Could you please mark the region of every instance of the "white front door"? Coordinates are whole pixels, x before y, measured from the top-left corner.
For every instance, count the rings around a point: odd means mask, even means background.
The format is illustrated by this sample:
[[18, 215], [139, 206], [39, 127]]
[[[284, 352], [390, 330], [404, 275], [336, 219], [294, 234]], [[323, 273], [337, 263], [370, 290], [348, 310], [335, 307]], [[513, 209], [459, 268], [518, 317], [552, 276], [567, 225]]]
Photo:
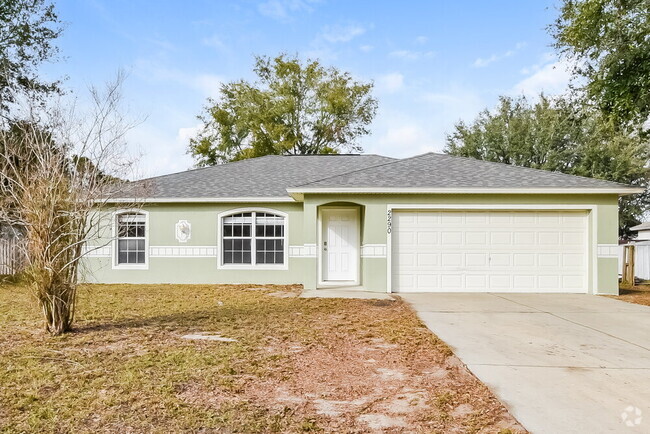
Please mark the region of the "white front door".
[[358, 209], [322, 209], [323, 232], [321, 249], [323, 262], [322, 271], [324, 282], [357, 282], [359, 241], [358, 214]]

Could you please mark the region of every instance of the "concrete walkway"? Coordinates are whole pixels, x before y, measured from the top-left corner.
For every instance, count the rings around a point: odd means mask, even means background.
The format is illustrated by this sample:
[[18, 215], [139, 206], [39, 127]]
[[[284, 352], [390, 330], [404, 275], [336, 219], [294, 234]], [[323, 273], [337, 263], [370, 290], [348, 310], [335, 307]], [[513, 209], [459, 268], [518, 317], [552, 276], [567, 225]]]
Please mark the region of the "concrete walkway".
[[489, 387], [527, 429], [534, 433], [633, 433], [650, 432], [650, 308], [592, 295], [554, 294], [401, 294], [410, 303], [430, 330], [446, 342], [475, 375]]
[[360, 299], [389, 300], [394, 301], [395, 299], [389, 294], [381, 292], [372, 292], [360, 289], [348, 288], [337, 288], [333, 289], [326, 289], [308, 290], [304, 291], [300, 294], [300, 298], [337, 298]]

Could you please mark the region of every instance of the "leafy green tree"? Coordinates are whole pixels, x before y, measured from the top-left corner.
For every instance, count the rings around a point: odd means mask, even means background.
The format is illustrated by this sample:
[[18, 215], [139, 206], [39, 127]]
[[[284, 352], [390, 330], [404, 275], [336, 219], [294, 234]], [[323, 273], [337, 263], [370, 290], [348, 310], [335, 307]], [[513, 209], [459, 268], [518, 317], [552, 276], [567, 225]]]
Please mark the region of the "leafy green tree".
[[37, 73], [38, 66], [49, 60], [55, 59], [58, 54], [58, 48], [54, 45], [54, 41], [61, 33], [61, 23], [54, 9], [54, 5], [42, 0], [0, 0], [0, 109], [6, 109], [8, 104], [14, 101], [17, 93], [27, 91], [32, 98], [37, 98], [41, 96], [58, 90], [58, 84], [42, 80]]
[[350, 75], [335, 68], [325, 68], [318, 61], [310, 60], [303, 63], [296, 57], [281, 55], [272, 59], [267, 57], [256, 57], [254, 71], [258, 79], [255, 83], [242, 80], [221, 85], [220, 96], [210, 100], [205, 113], [199, 117], [205, 123], [198, 135], [190, 141], [189, 152], [197, 161], [197, 166], [204, 166], [272, 154], [326, 154], [347, 151], [357, 152], [362, 150], [357, 143], [358, 138], [369, 133], [369, 125], [376, 114], [377, 102], [371, 95], [373, 84], [356, 81]]
[[[604, 115], [599, 111], [561, 97], [551, 99], [541, 94], [538, 102], [531, 103], [524, 97], [515, 98], [501, 97], [498, 105], [494, 111], [484, 110], [470, 125], [463, 122], [457, 123], [453, 132], [447, 136], [445, 152], [454, 155], [602, 179], [644, 187], [648, 185], [648, 171], [646, 164], [650, 157], [650, 151], [644, 139], [635, 134], [630, 134], [620, 128], [611, 118]], [[648, 193], [620, 198], [619, 218], [620, 236], [630, 236], [629, 227], [636, 225], [648, 206]]]
[[551, 29], [556, 41], [555, 47], [575, 62], [575, 73], [586, 78], [585, 90], [588, 96], [607, 114], [617, 116], [620, 122], [630, 122], [638, 126], [648, 119], [650, 112], [650, 0], [565, 0], [560, 9], [560, 15]]

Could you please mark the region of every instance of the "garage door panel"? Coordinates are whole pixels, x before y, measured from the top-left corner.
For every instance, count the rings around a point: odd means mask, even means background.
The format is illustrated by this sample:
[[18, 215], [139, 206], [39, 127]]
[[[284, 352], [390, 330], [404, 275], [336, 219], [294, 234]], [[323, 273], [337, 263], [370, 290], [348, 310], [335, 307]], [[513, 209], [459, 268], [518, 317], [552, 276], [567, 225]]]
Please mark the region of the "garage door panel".
[[431, 267], [439, 265], [440, 261], [439, 260], [439, 254], [433, 253], [417, 253], [417, 267]]
[[529, 231], [524, 232], [515, 232], [513, 238], [514, 244], [522, 246], [532, 246], [536, 244], [536, 237], [535, 232]]
[[537, 219], [538, 217], [538, 224], [541, 226], [551, 226], [551, 227], [559, 225], [561, 222], [561, 215], [557, 213], [546, 213], [542, 214], [538, 214]]
[[488, 232], [479, 232], [469, 231], [465, 233], [465, 244], [470, 245], [475, 245], [488, 246]]
[[489, 255], [486, 253], [465, 253], [465, 262], [466, 266], [471, 267], [484, 267], [488, 265]]
[[441, 253], [441, 265], [444, 267], [460, 267], [463, 265], [462, 254], [460, 253]]
[[581, 289], [584, 284], [584, 277], [581, 275], [567, 275], [562, 277], [562, 287], [568, 289]]
[[441, 213], [440, 218], [440, 223], [443, 225], [464, 224], [464, 217], [462, 214], [456, 213]]
[[441, 274], [441, 285], [445, 290], [454, 291], [460, 290], [464, 288], [463, 281], [463, 275], [457, 274]]
[[567, 268], [572, 267], [580, 268], [584, 266], [585, 256], [579, 253], [566, 253], [562, 255], [562, 265]]
[[463, 233], [459, 231], [447, 232], [446, 231], [441, 233], [441, 244], [446, 246], [451, 245], [451, 246], [458, 245], [463, 245]]
[[519, 292], [586, 292], [587, 282], [587, 212], [559, 211], [550, 212], [546, 211], [422, 211], [414, 212], [399, 211], [393, 213], [392, 250], [393, 291], [496, 291]]
[[439, 236], [438, 232], [430, 231], [423, 231], [417, 233], [417, 245], [437, 245], [439, 242]]
[[538, 233], [538, 245], [548, 245], [559, 246], [561, 238], [560, 237], [560, 233], [556, 231], [546, 231]]
[[511, 259], [512, 255], [511, 253], [491, 253], [489, 256], [489, 261], [490, 267], [508, 267], [512, 265]]
[[584, 234], [581, 232], [564, 232], [562, 235], [562, 240], [563, 244], [574, 245], [578, 245], [584, 243]]
[[512, 244], [512, 235], [514, 235], [510, 232], [491, 232], [490, 237], [490, 243], [493, 245], [508, 245]]
[[547, 267], [551, 267], [556, 268], [560, 266], [560, 259], [561, 255], [558, 253], [544, 253], [538, 255], [538, 265], [540, 268]]
[[512, 275], [501, 275], [495, 274], [489, 276], [489, 289], [493, 291], [503, 290], [507, 290], [511, 289], [512, 283]]
[[536, 255], [533, 253], [513, 253], [513, 265], [517, 267], [527, 267], [536, 265]]
[[554, 275], [543, 275], [538, 277], [538, 289], [548, 289], [559, 288], [561, 287], [560, 282], [560, 276]]
[[519, 289], [524, 292], [529, 291], [534, 291], [536, 288], [536, 276], [531, 274], [532, 275], [517, 275], [513, 276], [513, 283], [514, 287]]
[[487, 223], [488, 223], [488, 214], [486, 213], [482, 213], [478, 212], [476, 213], [466, 214], [465, 217], [465, 223], [468, 225], [483, 225]]
[[421, 289], [425, 289], [430, 290], [435, 289], [439, 289], [440, 285], [440, 276], [436, 274], [421, 274], [417, 276], [417, 287]]
[[405, 267], [417, 265], [415, 259], [417, 254], [415, 252], [411, 253], [402, 253], [400, 252], [397, 256], [398, 262], [397, 260], [397, 265], [400, 267]]
[[528, 212], [521, 212], [513, 215], [513, 223], [516, 227], [518, 225], [529, 226], [537, 223], [536, 217], [536, 213]]
[[478, 275], [466, 275], [465, 280], [466, 288], [470, 290], [485, 290], [487, 287], [488, 276], [484, 274], [480, 274]]

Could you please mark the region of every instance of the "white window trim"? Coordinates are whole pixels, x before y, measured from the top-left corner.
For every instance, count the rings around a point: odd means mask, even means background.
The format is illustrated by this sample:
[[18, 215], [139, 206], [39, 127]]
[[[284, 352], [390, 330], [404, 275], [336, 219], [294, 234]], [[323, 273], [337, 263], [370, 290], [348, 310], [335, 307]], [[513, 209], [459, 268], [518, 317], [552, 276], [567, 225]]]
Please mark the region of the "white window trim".
[[[149, 266], [149, 237], [150, 231], [149, 216], [149, 212], [141, 209], [133, 208], [129, 209], [120, 209], [112, 213], [112, 243], [113, 245], [111, 259], [112, 265], [112, 269], [117, 270], [148, 270]], [[145, 216], [145, 260], [144, 264], [118, 264], [118, 239], [119, 241], [118, 232], [118, 216], [124, 214], [128, 214], [130, 213], [137, 213]]]
[[[288, 270], [289, 248], [288, 237], [289, 239], [289, 218], [288, 214], [271, 208], [251, 207], [241, 208], [233, 209], [219, 213], [217, 221], [217, 269], [224, 270]], [[223, 264], [222, 254], [223, 256], [223, 219], [234, 214], [245, 213], [248, 212], [257, 212], [270, 213], [284, 218], [284, 235], [283, 264]], [[255, 222], [253, 222], [251, 241], [251, 262], [255, 262], [254, 261]]]

